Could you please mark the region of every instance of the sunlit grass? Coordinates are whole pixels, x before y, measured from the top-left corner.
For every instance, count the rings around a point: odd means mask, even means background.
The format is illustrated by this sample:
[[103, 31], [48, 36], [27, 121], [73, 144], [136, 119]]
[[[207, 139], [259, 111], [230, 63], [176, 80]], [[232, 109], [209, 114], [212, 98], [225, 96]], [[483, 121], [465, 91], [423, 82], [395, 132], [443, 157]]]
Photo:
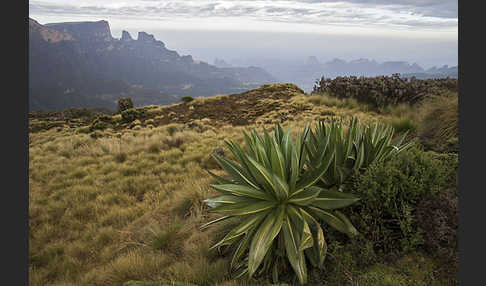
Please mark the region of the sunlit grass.
[[[243, 143], [242, 130], [255, 127], [259, 130], [272, 129], [275, 122], [281, 122], [283, 127], [302, 128], [305, 124], [314, 120], [334, 117], [349, 120], [356, 115], [364, 122], [384, 121], [390, 122], [401, 131], [418, 128], [415, 121], [409, 121], [410, 107], [400, 106], [380, 113], [372, 111], [352, 100], [337, 100], [324, 96], [297, 95], [286, 101], [279, 102], [279, 109], [260, 115], [253, 126], [236, 127], [220, 122], [217, 128], [209, 119], [197, 120], [199, 126], [192, 128], [176, 123], [163, 126], [142, 127], [138, 130], [127, 129], [120, 131], [104, 130], [103, 137], [96, 139], [67, 127], [59, 131], [53, 129], [29, 134], [29, 190], [30, 260], [29, 273], [30, 285], [121, 285], [128, 280], [153, 280], [184, 281], [198, 285], [265, 285], [266, 280], [234, 281], [228, 275], [228, 262], [225, 256], [208, 251], [208, 247], [218, 239], [226, 226], [222, 224], [211, 231], [200, 231], [199, 226], [215, 217], [206, 210], [202, 201], [214, 194], [208, 185], [215, 182], [205, 170], [209, 169], [220, 175], [224, 174], [209, 154], [217, 147], [224, 147], [223, 141], [227, 139]], [[194, 105], [218, 100], [221, 96], [213, 99], [196, 99], [188, 104]], [[151, 107], [149, 113], [158, 114], [160, 107]], [[372, 273], [361, 280], [371, 282]], [[289, 112], [297, 107], [299, 112]]]

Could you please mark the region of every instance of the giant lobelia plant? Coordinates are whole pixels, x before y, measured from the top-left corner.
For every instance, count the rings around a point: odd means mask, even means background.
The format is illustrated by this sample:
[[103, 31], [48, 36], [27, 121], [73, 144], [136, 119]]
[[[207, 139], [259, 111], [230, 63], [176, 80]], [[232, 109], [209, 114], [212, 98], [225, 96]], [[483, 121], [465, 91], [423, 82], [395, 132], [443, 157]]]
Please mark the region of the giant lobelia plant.
[[324, 233], [321, 222], [351, 236], [358, 232], [343, 214], [336, 210], [350, 205], [359, 200], [355, 196], [314, 186], [331, 165], [335, 155], [334, 149], [328, 147], [330, 139], [318, 146], [312, 162], [308, 162], [308, 156], [304, 143], [310, 129], [308, 125], [293, 143], [290, 129], [284, 132], [281, 126], [276, 124], [272, 137], [265, 129], [262, 136], [254, 129], [250, 134], [243, 132], [246, 144], [243, 148], [231, 141], [224, 141], [228, 148], [234, 156], [236, 161], [217, 155], [212, 155], [222, 168], [231, 176], [231, 180], [220, 177], [210, 172], [219, 184], [211, 185], [221, 195], [205, 200], [211, 211], [225, 215], [205, 224], [203, 228], [220, 221], [232, 218], [237, 220], [239, 224], [226, 234], [212, 249], [223, 246], [232, 246], [233, 251], [230, 269], [238, 277], [271, 272], [274, 282], [278, 281], [279, 273], [290, 264], [301, 284], [307, 283], [307, 260], [314, 266], [322, 268], [327, 249]]
[[366, 168], [374, 162], [378, 162], [386, 160], [407, 149], [413, 145], [413, 141], [406, 143], [402, 143], [407, 134], [407, 132], [393, 140], [394, 132], [393, 126], [381, 124], [377, 122], [371, 126], [363, 124], [355, 117], [351, 121], [347, 129], [345, 127], [342, 120], [338, 121], [334, 120], [330, 122], [320, 121], [316, 124], [314, 130], [310, 130], [305, 142], [305, 146], [311, 163], [310, 168], [317, 168], [321, 162], [319, 162], [322, 146], [326, 146], [330, 152], [334, 152], [334, 156], [329, 168], [323, 173], [317, 185], [326, 188], [335, 189], [339, 189], [349, 178], [354, 172]]

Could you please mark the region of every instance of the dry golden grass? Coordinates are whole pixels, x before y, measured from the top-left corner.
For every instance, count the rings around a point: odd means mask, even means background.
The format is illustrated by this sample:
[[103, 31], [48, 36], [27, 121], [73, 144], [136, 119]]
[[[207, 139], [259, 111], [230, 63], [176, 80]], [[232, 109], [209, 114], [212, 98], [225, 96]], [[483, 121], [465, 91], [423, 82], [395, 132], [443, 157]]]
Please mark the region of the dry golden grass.
[[419, 135], [428, 146], [440, 145], [450, 139], [458, 137], [458, 96], [453, 94], [445, 98], [439, 98], [433, 99], [421, 106], [419, 114], [422, 116], [420, 118], [421, 122], [418, 132]]
[[[243, 143], [241, 131], [252, 127], [272, 129], [274, 122], [283, 122], [283, 127], [302, 128], [306, 123], [318, 119], [336, 117], [348, 120], [357, 115], [364, 122], [384, 121], [392, 119], [400, 112], [406, 114], [403, 110], [380, 114], [370, 111], [354, 102], [340, 102], [330, 98], [321, 98], [298, 94], [274, 111], [261, 115], [254, 126], [242, 127], [223, 125], [216, 129], [208, 119], [199, 120], [194, 127], [178, 124], [119, 131], [103, 130], [103, 137], [96, 139], [67, 127], [59, 131], [53, 129], [29, 134], [29, 184], [30, 264], [29, 273], [30, 285], [121, 285], [128, 280], [154, 280], [185, 281], [199, 285], [265, 285], [265, 280], [233, 281], [228, 275], [228, 259], [208, 250], [209, 246], [218, 239], [230, 225], [223, 223], [209, 230], [200, 231], [199, 226], [216, 216], [209, 214], [202, 201], [214, 194], [208, 185], [215, 182], [204, 169], [210, 168], [217, 174], [224, 175], [209, 154], [217, 147], [223, 147], [225, 138]], [[289, 114], [290, 105], [299, 106], [302, 110], [295, 114]], [[197, 98], [189, 104], [193, 105], [210, 100]], [[153, 106], [148, 110], [156, 114], [162, 107]]]

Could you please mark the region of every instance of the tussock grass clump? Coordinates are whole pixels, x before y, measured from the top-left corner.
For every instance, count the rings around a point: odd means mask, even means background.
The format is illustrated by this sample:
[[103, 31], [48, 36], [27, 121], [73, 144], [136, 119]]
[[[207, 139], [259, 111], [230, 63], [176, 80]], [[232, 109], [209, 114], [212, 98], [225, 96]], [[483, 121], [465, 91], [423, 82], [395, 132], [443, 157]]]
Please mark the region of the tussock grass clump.
[[148, 151], [148, 152], [153, 153], [159, 153], [160, 151], [160, 149], [159, 144], [155, 143], [153, 143], [149, 146]]
[[168, 125], [164, 127], [169, 136], [173, 136], [175, 132], [180, 131], [182, 128], [181, 124], [168, 124]]
[[182, 137], [178, 136], [179, 137], [172, 137], [166, 138], [162, 141], [164, 145], [168, 147], [168, 149], [174, 148], [178, 148], [184, 143], [184, 139]]
[[408, 132], [416, 134], [415, 133], [418, 127], [418, 125], [416, 121], [409, 117], [405, 116], [403, 117], [395, 117], [391, 118], [388, 122], [395, 130], [397, 133], [401, 133]]
[[121, 163], [125, 162], [127, 158], [127, 154], [122, 152], [115, 154], [114, 158], [116, 162]]
[[317, 95], [310, 95], [308, 99], [308, 101], [316, 105], [323, 105], [331, 107], [344, 108], [351, 109], [356, 108], [360, 105], [356, 99], [352, 98], [341, 98], [333, 97], [327, 94], [321, 94]]
[[174, 251], [176, 247], [180, 246], [178, 239], [179, 229], [180, 231], [181, 226], [179, 225], [170, 224], [170, 225], [164, 227], [164, 229], [158, 228], [152, 230], [153, 237], [148, 245], [153, 248], [164, 251]]
[[423, 104], [419, 112], [424, 116], [421, 119], [418, 130], [418, 134], [425, 146], [434, 150], [440, 151], [444, 149], [447, 141], [458, 137], [458, 94], [443, 98], [445, 97], [436, 98]]

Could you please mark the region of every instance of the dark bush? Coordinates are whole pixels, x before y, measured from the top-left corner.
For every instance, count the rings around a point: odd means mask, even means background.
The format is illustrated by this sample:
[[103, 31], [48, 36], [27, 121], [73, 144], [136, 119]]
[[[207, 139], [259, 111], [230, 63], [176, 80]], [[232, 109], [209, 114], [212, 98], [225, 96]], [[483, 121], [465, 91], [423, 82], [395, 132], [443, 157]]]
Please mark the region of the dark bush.
[[96, 139], [103, 137], [103, 133], [99, 131], [93, 131], [95, 132], [91, 132], [90, 135], [91, 138]]
[[142, 118], [146, 115], [145, 110], [141, 109], [138, 109], [132, 108], [121, 112], [122, 120], [125, 122], [131, 122], [137, 119], [141, 119]]
[[450, 188], [433, 195], [428, 196], [421, 201], [417, 208], [417, 223], [424, 232], [424, 245], [427, 250], [441, 257], [448, 259], [457, 260], [457, 239], [458, 217], [459, 213], [458, 206], [458, 196], [455, 188]]
[[458, 80], [452, 78], [430, 79], [424, 80], [401, 78], [398, 73], [391, 76], [364, 77], [348, 76], [331, 79], [322, 77], [320, 80], [317, 80], [312, 92], [313, 94], [325, 93], [340, 98], [354, 98], [360, 102], [367, 103], [375, 107], [382, 107], [391, 104], [405, 103], [414, 104], [420, 102], [430, 94], [439, 95], [449, 92], [458, 92]]
[[99, 115], [97, 118], [97, 120], [104, 122], [109, 123], [113, 122], [113, 120], [111, 116], [107, 115]]
[[183, 96], [185, 97], [181, 97], [181, 101], [185, 103], [187, 103], [192, 101], [195, 99], [191, 96]]
[[416, 249], [424, 244], [424, 239], [420, 224], [416, 217], [417, 205], [427, 197], [437, 195], [440, 190], [456, 185], [453, 175], [456, 171], [458, 161], [450, 156], [445, 157], [433, 152], [425, 152], [418, 147], [414, 147], [401, 153], [393, 160], [383, 163], [373, 164], [362, 173], [356, 173], [345, 186], [345, 191], [357, 194], [362, 199], [346, 211], [352, 223], [367, 240], [371, 241], [376, 252], [383, 254]]
[[117, 107], [117, 112], [120, 113], [126, 110], [133, 108], [134, 106], [132, 101], [131, 98], [127, 97], [125, 98], [121, 98], [118, 100]]
[[114, 158], [116, 162], [121, 163], [125, 162], [127, 158], [127, 154], [122, 152], [115, 154]]
[[108, 124], [101, 120], [100, 119], [96, 119], [91, 123], [90, 128], [91, 131], [99, 130], [103, 130], [107, 128], [108, 126]]

